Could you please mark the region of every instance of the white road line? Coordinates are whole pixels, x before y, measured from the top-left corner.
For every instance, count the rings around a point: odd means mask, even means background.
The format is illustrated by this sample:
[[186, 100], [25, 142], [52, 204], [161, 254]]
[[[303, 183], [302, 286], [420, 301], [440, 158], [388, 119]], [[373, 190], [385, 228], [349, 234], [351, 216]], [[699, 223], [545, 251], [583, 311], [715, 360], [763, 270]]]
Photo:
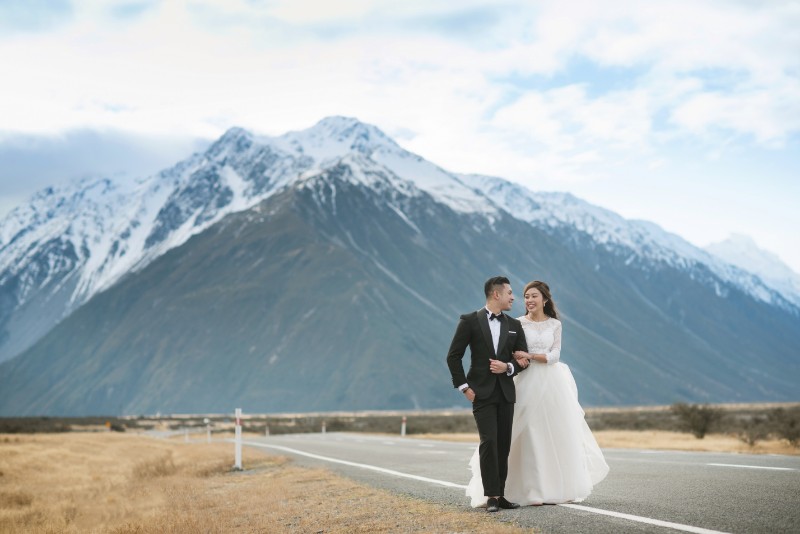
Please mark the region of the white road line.
[[[366, 464], [357, 463], [314, 454], [287, 447], [256, 442], [244, 441], [243, 444], [258, 447], [275, 449], [320, 460], [356, 467], [379, 472], [399, 477], [406, 478], [459, 489], [466, 489], [468, 486], [410, 474]], [[724, 532], [644, 517], [573, 504], [559, 504], [559, 506], [571, 508], [587, 512], [595, 513], [668, 528], [696, 534], [729, 534]]]
[[559, 506], [571, 508], [580, 510], [619, 518], [654, 525], [697, 534], [725, 534], [718, 531], [682, 524], [664, 521], [628, 514], [594, 508], [573, 504], [560, 504]]
[[318, 455], [281, 446], [245, 441], [243, 444], [252, 446], [276, 449], [316, 459], [375, 471], [396, 476], [454, 488], [466, 489], [467, 486], [416, 475], [409, 474], [366, 464], [362, 464]]
[[704, 463], [670, 460], [656, 460], [640, 458], [632, 458], [617, 456], [605, 455], [606, 460], [612, 460], [616, 462], [629, 462], [651, 464], [678, 465], [685, 466], [709, 466], [726, 467], [745, 468], [784, 471], [800, 471], [800, 469], [794, 468], [778, 467], [756, 466], [740, 464], [710, 463]]
[[797, 471], [797, 469], [791, 468], [776, 467], [758, 466], [735, 464], [709, 463], [705, 464], [710, 466], [729, 467], [743, 468], [756, 469], [775, 470], [782, 471]]

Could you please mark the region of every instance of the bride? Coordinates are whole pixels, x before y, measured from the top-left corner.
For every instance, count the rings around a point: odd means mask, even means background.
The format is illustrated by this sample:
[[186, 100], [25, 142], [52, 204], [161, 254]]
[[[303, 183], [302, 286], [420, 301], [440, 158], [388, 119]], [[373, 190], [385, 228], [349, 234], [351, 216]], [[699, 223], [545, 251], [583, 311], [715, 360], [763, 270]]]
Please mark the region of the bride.
[[[528, 369], [515, 377], [517, 399], [513, 419], [508, 475], [505, 487], [505, 496], [511, 501], [526, 505], [552, 504], [582, 501], [591, 493], [593, 486], [604, 479], [609, 470], [599, 447], [584, 419], [584, 412], [578, 402], [577, 387], [568, 366], [560, 361], [562, 323], [558, 319], [558, 313], [546, 283], [534, 280], [524, 287], [525, 316], [519, 318], [528, 344], [528, 352], [518, 351], [513, 354], [517, 362]], [[469, 462], [473, 475], [466, 492], [473, 507], [484, 506], [486, 502], [480, 474], [479, 456], [477, 449]]]

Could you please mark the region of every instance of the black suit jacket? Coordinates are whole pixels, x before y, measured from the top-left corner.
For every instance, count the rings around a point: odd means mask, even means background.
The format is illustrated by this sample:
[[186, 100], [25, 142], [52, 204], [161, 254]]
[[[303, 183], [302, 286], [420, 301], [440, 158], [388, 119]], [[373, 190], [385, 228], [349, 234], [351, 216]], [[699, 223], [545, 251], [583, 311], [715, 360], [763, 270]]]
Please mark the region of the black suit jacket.
[[[452, 377], [453, 383], [456, 388], [465, 383], [475, 392], [477, 398], [486, 398], [490, 396], [498, 380], [507, 402], [516, 402], [515, 387], [511, 375], [491, 373], [488, 360], [493, 359], [514, 363], [515, 375], [523, 370], [513, 359], [512, 353], [517, 350], [527, 351], [527, 345], [524, 333], [518, 320], [502, 314], [497, 355], [495, 353], [487, 315], [485, 308], [461, 316], [448, 352], [447, 361]], [[471, 361], [468, 373], [465, 375], [462, 361], [468, 346], [470, 349]]]

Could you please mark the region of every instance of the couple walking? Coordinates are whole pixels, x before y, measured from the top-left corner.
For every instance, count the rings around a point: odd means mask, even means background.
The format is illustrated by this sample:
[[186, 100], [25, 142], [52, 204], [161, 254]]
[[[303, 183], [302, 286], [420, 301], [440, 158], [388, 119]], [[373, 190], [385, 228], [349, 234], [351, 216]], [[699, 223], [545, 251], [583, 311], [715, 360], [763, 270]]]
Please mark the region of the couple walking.
[[[584, 419], [584, 413], [579, 404], [575, 382], [568, 367], [560, 361], [562, 326], [548, 286], [540, 281], [529, 282], [524, 289], [526, 315], [515, 319], [502, 313], [511, 309], [514, 298], [509, 279], [495, 276], [485, 282], [486, 307], [461, 316], [447, 356], [447, 362], [455, 385], [471, 403], [480, 438], [480, 444], [469, 463], [473, 474], [467, 489], [473, 507], [486, 506], [489, 512], [529, 505], [553, 504], [582, 501], [610, 470]], [[471, 361], [467, 375], [461, 362], [469, 346]]]

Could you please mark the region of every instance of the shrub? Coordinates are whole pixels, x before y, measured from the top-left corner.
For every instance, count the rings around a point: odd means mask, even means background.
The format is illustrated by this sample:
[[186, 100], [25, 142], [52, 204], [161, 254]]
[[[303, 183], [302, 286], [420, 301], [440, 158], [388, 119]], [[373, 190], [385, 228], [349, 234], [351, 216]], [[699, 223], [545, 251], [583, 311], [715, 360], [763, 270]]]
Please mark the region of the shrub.
[[768, 422], [772, 430], [780, 437], [787, 440], [792, 446], [797, 446], [800, 439], [800, 410], [796, 409], [790, 411], [782, 408], [778, 408], [771, 411], [768, 415]]
[[767, 438], [770, 432], [769, 426], [767, 424], [767, 418], [763, 417], [753, 417], [750, 420], [743, 424], [741, 429], [738, 434], [739, 439], [751, 447], [755, 445], [757, 441], [762, 440]]
[[683, 403], [676, 403], [671, 406], [671, 411], [678, 416], [683, 429], [693, 434], [696, 438], [701, 439], [707, 434], [714, 424], [721, 419], [721, 411], [706, 405], [690, 405]]

